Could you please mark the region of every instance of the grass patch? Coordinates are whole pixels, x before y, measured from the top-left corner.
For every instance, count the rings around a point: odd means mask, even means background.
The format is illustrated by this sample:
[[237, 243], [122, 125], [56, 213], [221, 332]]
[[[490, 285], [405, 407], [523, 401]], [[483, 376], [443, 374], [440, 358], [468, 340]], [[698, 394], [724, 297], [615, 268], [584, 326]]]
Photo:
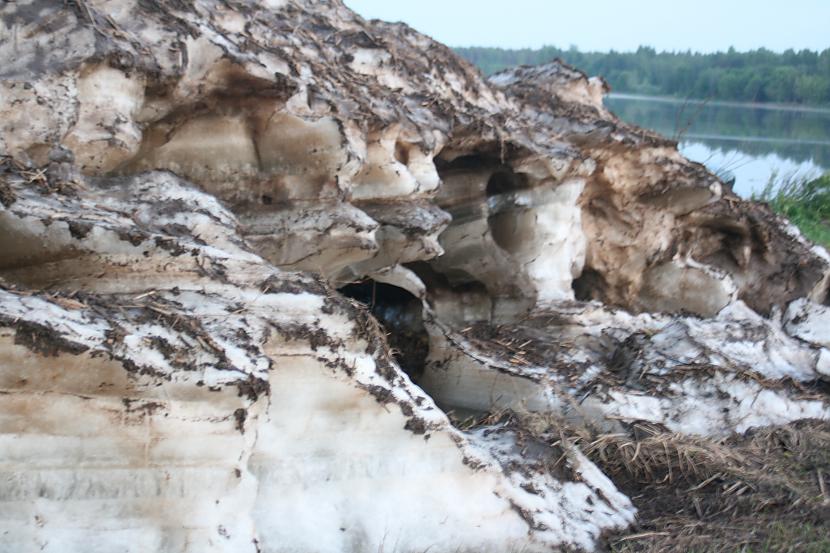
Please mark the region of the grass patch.
[[830, 173], [813, 180], [795, 179], [782, 179], [772, 178], [762, 192], [758, 195], [753, 195], [753, 199], [767, 202], [774, 211], [786, 217], [801, 230], [804, 236], [816, 243], [830, 248]]

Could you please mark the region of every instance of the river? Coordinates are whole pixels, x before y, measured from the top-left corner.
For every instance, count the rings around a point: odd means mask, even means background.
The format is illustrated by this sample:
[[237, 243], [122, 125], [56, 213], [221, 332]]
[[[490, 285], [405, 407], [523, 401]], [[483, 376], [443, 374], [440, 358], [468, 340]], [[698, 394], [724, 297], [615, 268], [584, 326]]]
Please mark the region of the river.
[[655, 130], [668, 137], [678, 140], [681, 152], [690, 159], [703, 163], [712, 171], [727, 179], [735, 178], [734, 191], [745, 198], [760, 193], [771, 181], [775, 183], [785, 179], [814, 177], [830, 170], [830, 109], [794, 106], [711, 101], [685, 101], [672, 98], [613, 93], [606, 97], [605, 105], [625, 121]]

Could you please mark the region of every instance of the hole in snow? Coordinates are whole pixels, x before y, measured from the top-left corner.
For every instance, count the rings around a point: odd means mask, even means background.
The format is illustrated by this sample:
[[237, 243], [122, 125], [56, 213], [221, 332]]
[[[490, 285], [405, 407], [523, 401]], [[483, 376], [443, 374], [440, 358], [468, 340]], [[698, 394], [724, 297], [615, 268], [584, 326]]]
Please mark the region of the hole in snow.
[[396, 142], [395, 147], [395, 159], [400, 163], [404, 165], [409, 165], [409, 147], [405, 144], [401, 142]]
[[227, 97], [202, 105], [186, 106], [149, 125], [144, 134], [139, 154], [119, 168], [119, 173], [130, 174], [155, 169], [169, 170], [193, 182], [235, 206], [265, 204], [282, 202], [296, 200], [308, 200], [335, 193], [337, 173], [346, 160], [340, 128], [332, 118], [322, 118], [312, 121], [275, 111], [280, 104], [274, 99]]
[[510, 253], [516, 253], [524, 246], [530, 245], [534, 239], [536, 222], [535, 214], [525, 206], [517, 205], [515, 198], [506, 195], [517, 190], [528, 187], [527, 176], [515, 173], [508, 167], [499, 167], [489, 178], [486, 185], [486, 191], [490, 213], [487, 220], [493, 239], [499, 247]]
[[350, 284], [339, 289], [341, 293], [365, 304], [383, 326], [388, 334], [387, 338], [392, 349], [397, 362], [416, 384], [423, 372], [424, 366], [429, 350], [429, 339], [423, 323], [421, 301], [409, 292], [396, 286], [369, 279], [361, 282]]
[[516, 253], [524, 247], [532, 244], [535, 236], [536, 217], [534, 212], [524, 207], [510, 206], [488, 216], [488, 224], [493, 239], [499, 247], [510, 253]]

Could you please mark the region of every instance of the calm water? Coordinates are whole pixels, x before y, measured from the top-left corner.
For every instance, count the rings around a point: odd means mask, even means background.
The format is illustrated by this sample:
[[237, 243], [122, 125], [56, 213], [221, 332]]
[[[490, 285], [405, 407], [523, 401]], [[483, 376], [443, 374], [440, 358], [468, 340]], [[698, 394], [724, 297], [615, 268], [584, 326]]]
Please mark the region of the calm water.
[[691, 159], [703, 163], [716, 173], [726, 178], [735, 177], [734, 191], [746, 198], [760, 191], [773, 179], [817, 176], [830, 170], [830, 109], [731, 103], [727, 102], [687, 102], [666, 98], [618, 94], [613, 94], [605, 99], [605, 104], [623, 120], [655, 130], [666, 136], [679, 140], [682, 153]]

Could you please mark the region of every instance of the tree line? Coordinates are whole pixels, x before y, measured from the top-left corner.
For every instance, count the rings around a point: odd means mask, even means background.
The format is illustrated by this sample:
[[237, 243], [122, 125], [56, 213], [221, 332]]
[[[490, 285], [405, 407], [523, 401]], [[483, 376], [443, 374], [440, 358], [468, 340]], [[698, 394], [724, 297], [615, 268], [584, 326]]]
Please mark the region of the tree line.
[[641, 46], [634, 52], [582, 52], [574, 47], [566, 49], [547, 46], [540, 49], [507, 49], [484, 47], [456, 48], [456, 52], [476, 65], [488, 76], [508, 67], [522, 64], [535, 65], [559, 58], [591, 75], [602, 75], [616, 92], [734, 101], [830, 105], [830, 49], [817, 52], [808, 50], [775, 52], [763, 48], [739, 53], [733, 47], [725, 52], [710, 53], [678, 52], [657, 52], [654, 48]]

